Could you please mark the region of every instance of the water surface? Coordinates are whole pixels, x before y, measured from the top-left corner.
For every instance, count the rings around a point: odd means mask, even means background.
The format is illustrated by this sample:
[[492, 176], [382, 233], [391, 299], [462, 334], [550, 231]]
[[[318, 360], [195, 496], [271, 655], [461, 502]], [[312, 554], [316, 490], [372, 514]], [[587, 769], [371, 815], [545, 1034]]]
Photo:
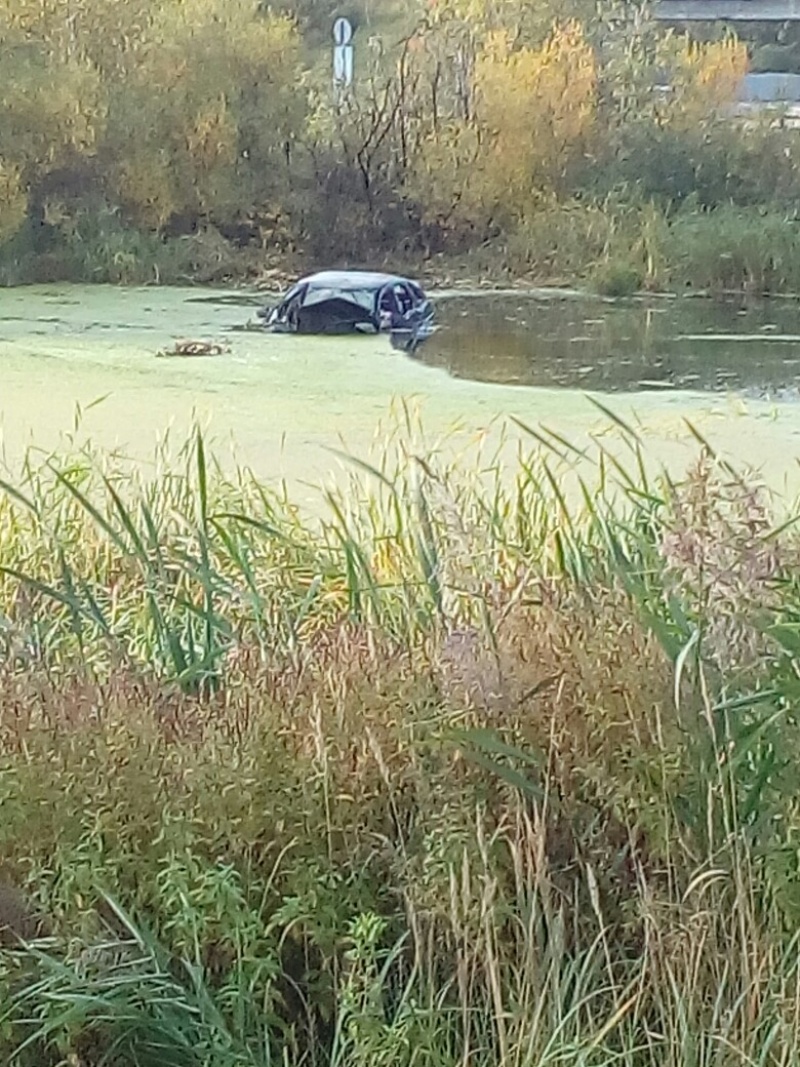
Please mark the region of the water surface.
[[781, 300], [744, 303], [739, 300], [716, 301], [694, 298], [662, 298], [613, 302], [551, 293], [541, 297], [518, 295], [451, 296], [439, 302], [439, 318], [444, 326], [420, 354], [425, 361], [458, 377], [482, 381], [603, 391], [608, 393], [662, 389], [686, 389], [721, 393], [734, 390], [746, 396], [800, 399], [800, 301]]
[[[686, 419], [729, 459], [756, 467], [776, 490], [800, 490], [800, 420], [798, 416], [796, 359], [800, 341], [792, 338], [794, 308], [789, 304], [744, 314], [693, 301], [617, 305], [571, 297], [443, 297], [438, 304], [442, 329], [413, 360], [392, 349], [386, 337], [276, 337], [242, 329], [264, 298], [255, 293], [189, 289], [40, 286], [0, 291], [0, 456], [13, 469], [28, 447], [46, 451], [89, 440], [143, 463], [151, 462], [156, 443], [168, 435], [180, 443], [196, 421], [204, 426], [218, 456], [249, 465], [268, 481], [287, 479], [308, 500], [321, 480], [340, 476], [342, 449], [363, 457], [385, 448], [390, 433], [410, 451], [437, 451], [458, 459], [482, 444], [511, 471], [519, 445], [532, 442], [520, 425], [548, 428], [581, 446], [614, 436], [608, 420], [589, 400], [592, 394], [636, 427], [655, 463], [682, 472], [698, 450]], [[185, 338], [223, 341], [230, 349], [223, 356], [159, 359], [156, 353]], [[409, 412], [420, 412], [424, 435], [404, 424]]]

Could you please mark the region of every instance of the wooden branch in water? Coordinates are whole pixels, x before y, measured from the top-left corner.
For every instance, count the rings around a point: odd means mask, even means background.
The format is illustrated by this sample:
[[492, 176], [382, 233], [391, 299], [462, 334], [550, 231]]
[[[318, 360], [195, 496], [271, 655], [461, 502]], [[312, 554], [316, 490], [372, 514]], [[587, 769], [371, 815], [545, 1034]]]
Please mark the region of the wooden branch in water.
[[199, 340], [178, 340], [172, 350], [161, 350], [155, 354], [159, 357], [180, 356], [188, 357], [193, 356], [220, 355], [230, 351], [230, 347], [219, 343]]

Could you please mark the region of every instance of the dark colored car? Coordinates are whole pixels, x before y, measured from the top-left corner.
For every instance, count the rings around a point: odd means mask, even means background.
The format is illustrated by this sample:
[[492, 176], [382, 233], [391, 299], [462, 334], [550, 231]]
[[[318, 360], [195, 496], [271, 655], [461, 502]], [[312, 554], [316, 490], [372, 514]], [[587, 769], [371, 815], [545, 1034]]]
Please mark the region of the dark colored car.
[[361, 332], [390, 334], [396, 347], [412, 349], [433, 331], [433, 307], [423, 291], [415, 282], [400, 276], [366, 271], [325, 271], [300, 279], [277, 306], [259, 311], [258, 316], [266, 320], [266, 327], [276, 332], [287, 332], [320, 334]]

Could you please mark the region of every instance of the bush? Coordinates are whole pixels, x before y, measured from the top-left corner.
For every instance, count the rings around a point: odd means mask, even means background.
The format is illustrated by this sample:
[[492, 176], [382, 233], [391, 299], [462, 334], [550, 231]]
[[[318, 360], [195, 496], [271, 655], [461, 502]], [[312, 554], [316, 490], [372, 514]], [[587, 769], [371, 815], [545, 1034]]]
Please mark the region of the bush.
[[603, 296], [615, 298], [630, 296], [642, 289], [643, 277], [642, 270], [629, 262], [621, 261], [610, 261], [596, 266], [590, 276], [590, 283], [596, 292]]
[[663, 251], [669, 282], [676, 287], [690, 285], [694, 288], [716, 292], [729, 290], [765, 294], [783, 291], [800, 292], [800, 233], [796, 217], [778, 209], [738, 209], [728, 205], [708, 212], [692, 211], [682, 212], [671, 221], [663, 246]]

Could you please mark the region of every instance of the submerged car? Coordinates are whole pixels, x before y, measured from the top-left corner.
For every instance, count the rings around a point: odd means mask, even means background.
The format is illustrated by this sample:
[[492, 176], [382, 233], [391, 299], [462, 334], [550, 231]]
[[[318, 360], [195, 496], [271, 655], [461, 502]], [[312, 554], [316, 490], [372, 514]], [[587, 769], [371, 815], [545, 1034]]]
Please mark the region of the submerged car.
[[276, 332], [323, 334], [356, 332], [389, 333], [395, 347], [412, 348], [433, 331], [433, 307], [423, 291], [415, 282], [398, 275], [361, 271], [324, 271], [300, 279], [289, 291], [278, 305], [258, 312], [258, 316], [266, 320], [266, 327]]

